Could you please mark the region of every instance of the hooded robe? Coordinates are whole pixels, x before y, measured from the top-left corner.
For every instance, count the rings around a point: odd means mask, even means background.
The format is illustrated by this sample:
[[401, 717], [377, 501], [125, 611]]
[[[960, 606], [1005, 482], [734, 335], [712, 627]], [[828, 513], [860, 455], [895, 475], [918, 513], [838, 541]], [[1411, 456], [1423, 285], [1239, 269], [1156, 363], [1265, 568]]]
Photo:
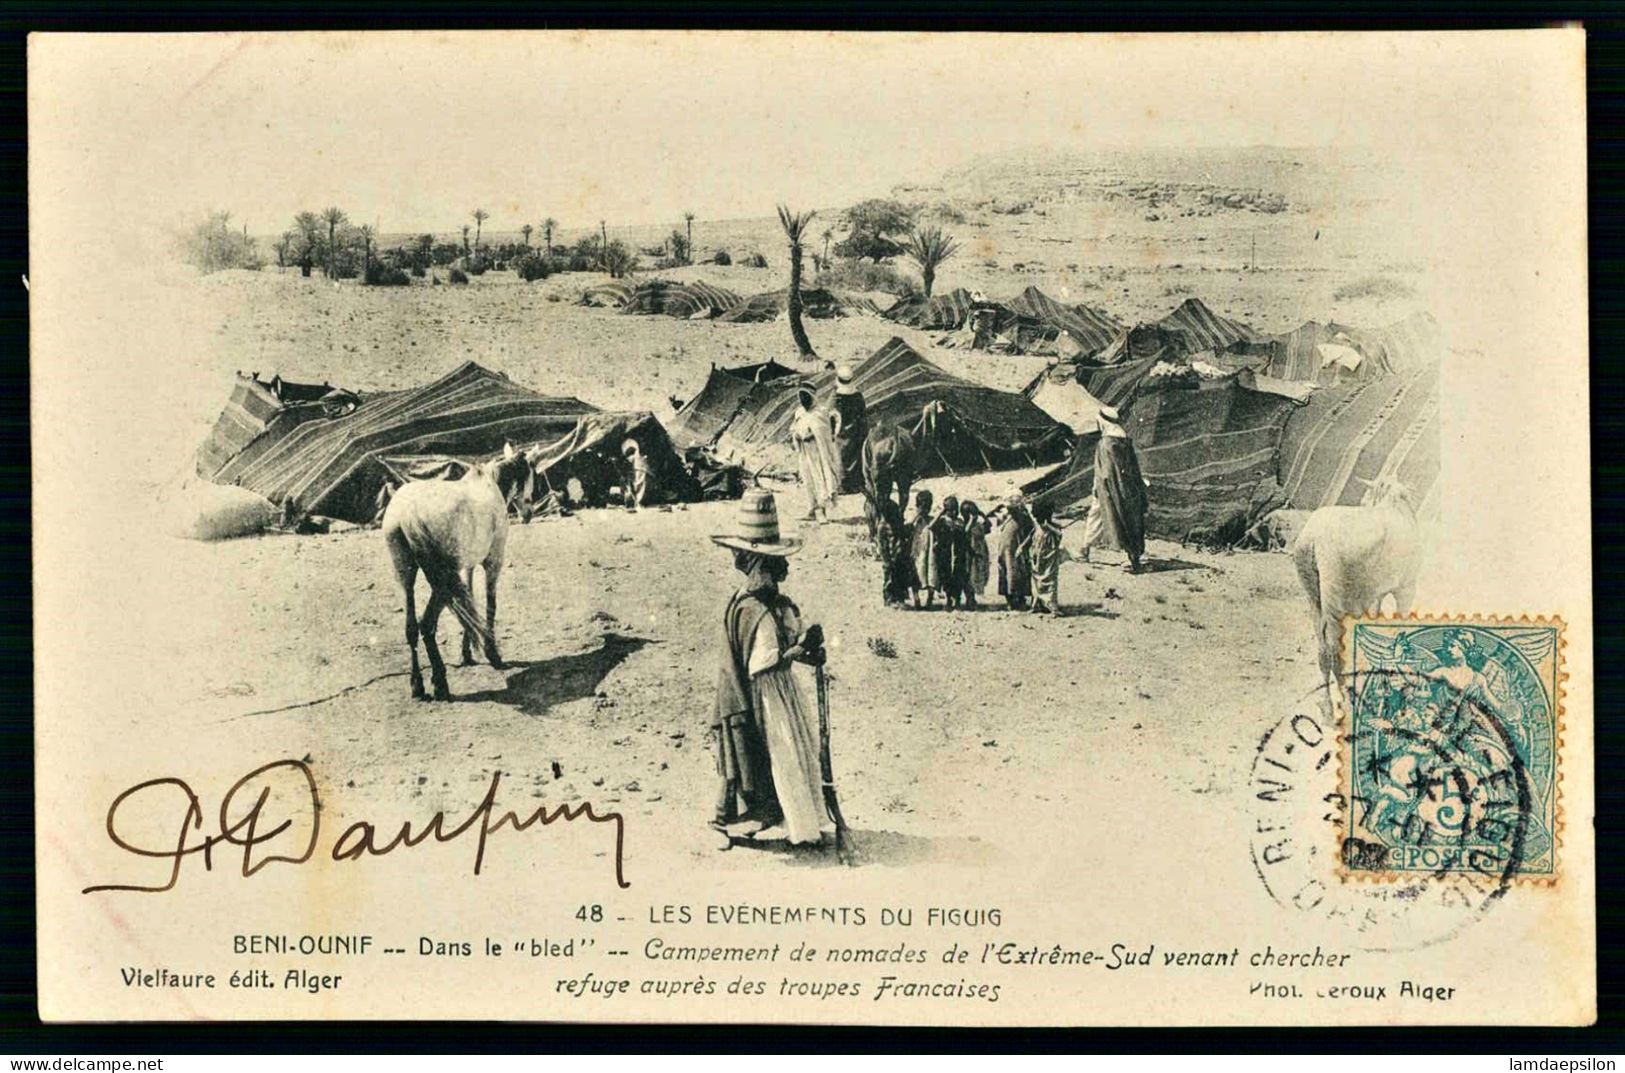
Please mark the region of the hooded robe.
[[1103, 433], [1097, 445], [1094, 466], [1094, 486], [1095, 506], [1091, 509], [1086, 528], [1086, 544], [1093, 545], [1099, 537], [1105, 536], [1137, 565], [1144, 553], [1148, 500], [1146, 487], [1132, 442], [1125, 434]]

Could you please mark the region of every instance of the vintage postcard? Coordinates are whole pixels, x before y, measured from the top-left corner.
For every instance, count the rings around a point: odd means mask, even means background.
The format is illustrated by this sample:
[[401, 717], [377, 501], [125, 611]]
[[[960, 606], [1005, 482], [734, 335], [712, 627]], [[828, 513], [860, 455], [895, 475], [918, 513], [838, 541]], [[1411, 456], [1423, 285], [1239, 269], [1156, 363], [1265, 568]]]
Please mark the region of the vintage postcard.
[[1584, 30], [1516, 32], [1144, 36], [541, 32], [34, 36], [28, 70], [36, 638], [39, 1005], [46, 1021], [399, 1018], [929, 1025], [1586, 1024], [1596, 1016]]

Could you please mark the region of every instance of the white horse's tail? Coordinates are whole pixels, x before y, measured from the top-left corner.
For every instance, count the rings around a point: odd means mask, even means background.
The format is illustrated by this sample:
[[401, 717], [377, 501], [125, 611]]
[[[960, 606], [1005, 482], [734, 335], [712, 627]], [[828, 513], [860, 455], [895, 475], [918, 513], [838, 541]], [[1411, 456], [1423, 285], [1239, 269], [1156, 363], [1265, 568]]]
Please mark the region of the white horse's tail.
[[432, 589], [440, 596], [465, 629], [475, 637], [491, 663], [499, 665], [500, 661], [494, 636], [475, 603], [471, 593], [461, 577], [455, 560], [412, 526], [403, 526], [401, 532]]

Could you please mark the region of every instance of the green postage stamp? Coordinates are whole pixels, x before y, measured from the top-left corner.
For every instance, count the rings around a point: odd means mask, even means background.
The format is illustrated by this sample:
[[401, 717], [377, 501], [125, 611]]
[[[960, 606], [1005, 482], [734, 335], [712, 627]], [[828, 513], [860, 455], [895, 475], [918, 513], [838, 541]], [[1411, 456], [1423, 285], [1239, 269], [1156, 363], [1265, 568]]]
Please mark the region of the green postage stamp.
[[1351, 878], [1379, 878], [1423, 874], [1469, 873], [1508, 881], [1555, 881], [1562, 820], [1560, 797], [1564, 625], [1560, 620], [1412, 616], [1348, 620], [1344, 633], [1342, 696], [1348, 707], [1342, 769], [1344, 819], [1343, 874]]

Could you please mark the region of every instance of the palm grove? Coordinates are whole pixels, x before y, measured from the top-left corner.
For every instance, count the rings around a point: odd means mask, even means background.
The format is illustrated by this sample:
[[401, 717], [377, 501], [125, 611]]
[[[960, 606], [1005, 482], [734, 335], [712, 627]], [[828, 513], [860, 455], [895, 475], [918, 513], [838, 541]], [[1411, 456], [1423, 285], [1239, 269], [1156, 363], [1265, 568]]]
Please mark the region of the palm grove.
[[[518, 228], [519, 241], [487, 242], [488, 209], [472, 208], [455, 241], [426, 232], [382, 248], [375, 225], [355, 223], [344, 209], [332, 205], [319, 211], [301, 211], [270, 246], [277, 267], [336, 280], [355, 279], [374, 286], [403, 286], [445, 270], [448, 283], [457, 284], [488, 271], [512, 271], [528, 282], [562, 272], [603, 272], [619, 280], [643, 269], [642, 255], [652, 257], [655, 270], [694, 264], [694, 212], [686, 212], [660, 245], [636, 250], [620, 239], [609, 240], [607, 222], [602, 220], [571, 245], [554, 245], [560, 222], [551, 217]], [[938, 269], [959, 251], [958, 242], [938, 225], [920, 223], [925, 207], [887, 199], [867, 199], [839, 213], [848, 235], [832, 246], [834, 229], [813, 230], [817, 211], [778, 206], [778, 220], [786, 241], [790, 272], [787, 304], [791, 331], [798, 352], [806, 358], [816, 356], [801, 319], [804, 261], [814, 262], [817, 286], [931, 297]], [[245, 228], [232, 229], [229, 213], [217, 212], [193, 228], [183, 241], [185, 257], [204, 273], [229, 268], [260, 269], [267, 260]], [[919, 282], [890, 267], [897, 258], [907, 258], [919, 270]], [[708, 258], [718, 265], [733, 264], [730, 252], [718, 248]], [[744, 264], [766, 268], [767, 258], [757, 251], [744, 256]], [[958, 215], [939, 205], [934, 214], [952, 219]]]

